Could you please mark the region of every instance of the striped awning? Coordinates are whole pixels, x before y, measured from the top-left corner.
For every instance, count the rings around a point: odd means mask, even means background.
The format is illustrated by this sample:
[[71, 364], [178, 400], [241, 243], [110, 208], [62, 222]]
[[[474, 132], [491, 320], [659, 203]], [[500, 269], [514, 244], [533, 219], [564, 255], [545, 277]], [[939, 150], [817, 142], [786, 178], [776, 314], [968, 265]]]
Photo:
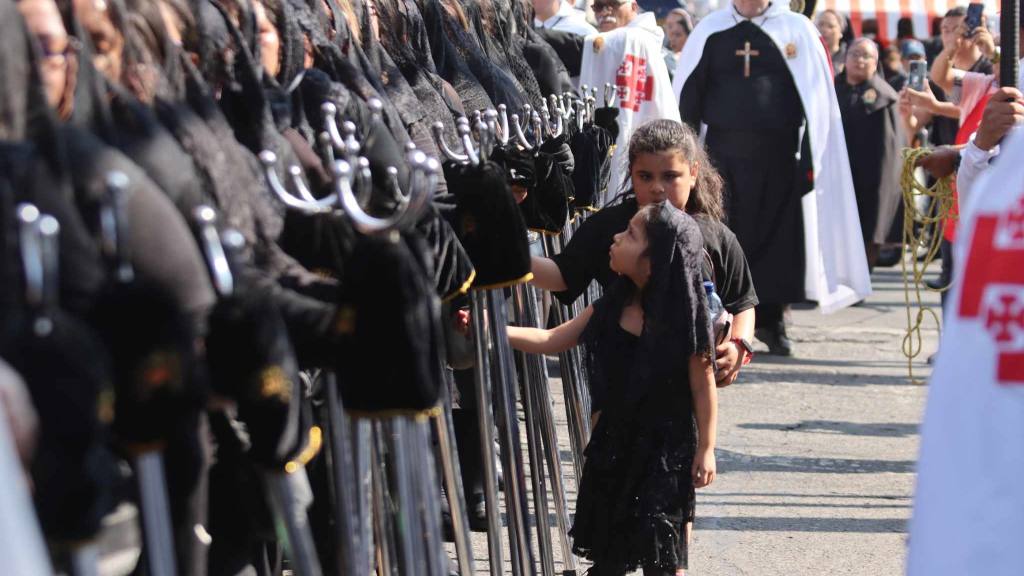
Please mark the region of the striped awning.
[[[886, 41], [897, 37], [896, 29], [898, 20], [903, 17], [912, 17], [915, 36], [919, 38], [930, 38], [930, 22], [935, 17], [944, 15], [947, 10], [958, 5], [966, 6], [967, 1], [945, 0], [825, 0], [817, 2], [818, 9], [831, 8], [841, 13], [849, 15], [854, 29], [859, 37], [861, 30], [861, 26], [864, 20], [873, 18], [878, 20], [880, 34]], [[997, 0], [984, 0], [987, 15], [991, 17], [997, 13], [999, 6]]]

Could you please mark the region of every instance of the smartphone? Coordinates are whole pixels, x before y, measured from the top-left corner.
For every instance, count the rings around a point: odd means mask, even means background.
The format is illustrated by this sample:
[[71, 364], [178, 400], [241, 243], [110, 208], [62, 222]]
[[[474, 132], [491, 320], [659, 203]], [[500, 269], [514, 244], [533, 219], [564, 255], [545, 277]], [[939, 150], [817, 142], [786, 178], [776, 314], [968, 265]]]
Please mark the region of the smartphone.
[[911, 89], [920, 92], [924, 92], [927, 72], [927, 62], [924, 60], [914, 60], [909, 63], [909, 75], [908, 84]]
[[966, 37], [971, 37], [979, 26], [981, 26], [984, 7], [984, 3], [972, 3], [968, 6], [966, 16], [964, 22]]

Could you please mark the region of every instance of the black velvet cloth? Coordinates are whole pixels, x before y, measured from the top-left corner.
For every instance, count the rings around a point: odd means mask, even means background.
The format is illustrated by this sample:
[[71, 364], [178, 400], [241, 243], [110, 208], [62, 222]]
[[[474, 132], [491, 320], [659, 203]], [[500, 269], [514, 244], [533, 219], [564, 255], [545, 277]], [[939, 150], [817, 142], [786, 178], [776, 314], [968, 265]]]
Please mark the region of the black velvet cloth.
[[360, 239], [352, 256], [346, 263], [346, 281], [341, 292], [339, 315], [335, 328], [347, 341], [338, 358], [337, 370], [343, 403], [347, 411], [382, 416], [397, 412], [418, 412], [437, 408], [443, 386], [438, 362], [441, 357], [440, 305], [429, 275], [429, 260], [419, 239], [408, 237], [404, 239], [368, 237]]
[[[44, 213], [69, 221], [68, 237], [61, 235], [60, 258], [69, 262], [68, 273], [75, 274], [75, 264], [94, 275], [87, 278], [62, 276], [59, 297], [70, 296], [81, 314], [92, 306], [103, 280], [101, 262], [82, 224], [75, 222], [68, 189], [49, 177], [53, 174], [37, 159], [30, 144], [4, 144], [0, 146], [0, 336], [0, 355], [22, 376], [39, 420], [37, 443], [30, 465], [37, 516], [46, 537], [57, 542], [71, 542], [94, 537], [99, 531], [101, 518], [113, 507], [112, 484], [115, 475], [113, 459], [105, 445], [107, 421], [101, 420], [101, 413], [109, 418], [111, 405], [100, 406], [104, 393], [109, 402], [111, 377], [109, 359], [97, 336], [81, 319], [58, 308], [33, 309], [28, 306], [15, 210], [19, 202], [32, 202]], [[36, 332], [37, 319], [47, 317], [51, 330], [47, 333]], [[0, 3], [0, 15], [18, 19], [17, 14], [5, 14], [6, 3]], [[7, 20], [0, 18], [1, 28]]]
[[498, 165], [490, 161], [477, 166], [447, 162], [444, 166], [451, 190], [456, 198], [456, 209], [450, 213], [452, 226], [469, 256], [477, 272], [474, 288], [482, 289], [502, 287], [526, 281], [531, 277], [530, 257], [526, 226], [508, 184], [506, 172]]
[[416, 229], [425, 244], [427, 253], [431, 258], [433, 282], [437, 296], [445, 302], [467, 292], [474, 280], [476, 273], [469, 256], [449, 223], [437, 211], [432, 209], [419, 222]]
[[603, 123], [614, 127], [614, 133], [601, 124], [593, 123], [585, 125], [582, 130], [572, 132], [569, 143], [573, 154], [575, 164], [572, 176], [574, 197], [573, 206], [577, 209], [585, 209], [596, 208], [595, 203], [597, 198], [603, 197], [608, 185], [610, 174], [611, 150], [615, 142], [618, 127], [617, 122], [618, 109], [612, 108], [600, 108], [596, 110], [602, 118], [611, 117]]
[[44, 533], [51, 541], [69, 543], [93, 538], [100, 532], [102, 518], [114, 507], [113, 491], [117, 465], [107, 446], [109, 421], [101, 421], [101, 413], [109, 418], [113, 407], [109, 405], [111, 377], [109, 358], [97, 335], [81, 321], [57, 309], [46, 312], [53, 328], [48, 335], [40, 336], [33, 331], [36, 316], [27, 309], [0, 309], [4, 321], [0, 327], [0, 355], [24, 377], [39, 419], [39, 432], [35, 454], [30, 467], [36, 511]]
[[560, 234], [568, 217], [568, 202], [573, 193], [573, 183], [571, 177], [556, 161], [552, 153], [560, 148], [568, 140], [567, 136], [563, 135], [544, 142], [538, 151], [522, 151], [515, 147], [496, 148], [490, 159], [505, 169], [510, 185], [523, 187], [528, 193], [519, 206], [527, 227], [532, 230], [555, 234]]
[[691, 470], [698, 438], [687, 368], [692, 355], [709, 356], [714, 352], [700, 269], [702, 240], [698, 226], [689, 216], [663, 203], [649, 239], [652, 273], [642, 299], [645, 323], [640, 336], [624, 332], [619, 318], [635, 287], [628, 279], [622, 279], [594, 306], [594, 312], [581, 338], [591, 365], [591, 379], [608, 391], [606, 406], [588, 444], [572, 532], [574, 552], [606, 568], [629, 572], [641, 566], [673, 570], [687, 567], [687, 547], [683, 526], [693, 519], [695, 498]]
[[284, 321], [268, 293], [250, 288], [240, 290], [230, 297], [220, 301], [210, 316], [206, 348], [207, 362], [213, 388], [224, 395], [236, 399], [238, 406], [238, 418], [247, 424], [250, 445], [248, 453], [253, 461], [267, 468], [279, 470], [302, 449], [307, 438], [301, 417], [302, 395], [297, 364]]

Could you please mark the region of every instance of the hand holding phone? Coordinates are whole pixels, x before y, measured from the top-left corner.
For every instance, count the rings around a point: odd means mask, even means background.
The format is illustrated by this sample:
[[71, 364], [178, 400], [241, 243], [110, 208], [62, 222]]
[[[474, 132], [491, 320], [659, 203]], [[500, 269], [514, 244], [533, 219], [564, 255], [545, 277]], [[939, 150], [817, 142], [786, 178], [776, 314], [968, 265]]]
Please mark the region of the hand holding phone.
[[925, 80], [927, 72], [927, 62], [923, 60], [914, 60], [909, 63], [909, 73], [908, 86], [915, 91], [921, 92], [925, 91]]
[[982, 19], [984, 8], [984, 3], [972, 3], [968, 6], [966, 16], [964, 22], [964, 27], [965, 29], [964, 36], [968, 38], [972, 37], [976, 29], [982, 25]]

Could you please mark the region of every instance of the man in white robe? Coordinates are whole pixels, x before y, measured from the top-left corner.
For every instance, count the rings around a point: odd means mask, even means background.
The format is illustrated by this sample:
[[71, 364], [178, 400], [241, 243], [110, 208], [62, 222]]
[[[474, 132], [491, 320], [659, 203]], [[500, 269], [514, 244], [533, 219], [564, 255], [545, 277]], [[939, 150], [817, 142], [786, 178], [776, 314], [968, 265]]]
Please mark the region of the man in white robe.
[[760, 301], [757, 334], [774, 354], [789, 355], [793, 351], [785, 332], [784, 311], [789, 304], [814, 299], [824, 312], [831, 312], [867, 298], [871, 290], [842, 124], [829, 61], [817, 30], [806, 17], [790, 11], [788, 2], [763, 0], [735, 0], [726, 7], [705, 17], [695, 28], [682, 51], [674, 80], [674, 93], [679, 95], [682, 120], [704, 132], [709, 154], [726, 181], [729, 224], [738, 237], [750, 263]]
[[619, 109], [618, 121], [619, 131], [612, 159], [608, 189], [597, 197], [599, 207], [628, 187], [628, 142], [636, 128], [650, 120], [665, 118], [679, 120], [679, 112], [668, 74], [661, 52], [664, 36], [652, 13], [641, 13], [636, 1], [599, 0], [593, 5], [601, 33], [587, 37], [583, 50], [580, 84], [598, 88], [598, 100], [604, 99], [604, 86], [611, 85], [615, 90], [611, 105]]

